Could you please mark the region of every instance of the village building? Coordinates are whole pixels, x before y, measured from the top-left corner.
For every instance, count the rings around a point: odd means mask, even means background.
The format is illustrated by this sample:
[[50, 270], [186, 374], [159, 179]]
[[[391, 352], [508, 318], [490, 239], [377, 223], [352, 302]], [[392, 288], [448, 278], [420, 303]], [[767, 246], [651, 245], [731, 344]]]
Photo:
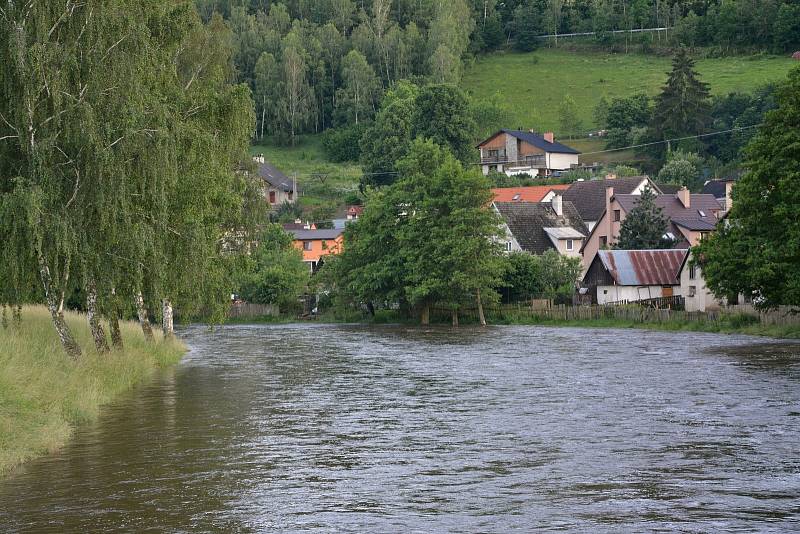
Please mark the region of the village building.
[[288, 203], [292, 204], [296, 202], [297, 192], [297, 184], [295, 179], [291, 179], [264, 159], [263, 153], [254, 157], [257, 167], [257, 172], [263, 181], [263, 196], [271, 208], [276, 208], [284, 203]]
[[715, 197], [722, 207], [724, 212], [728, 212], [732, 206], [732, 191], [736, 179], [733, 177], [714, 180], [710, 180], [705, 182], [702, 193], [706, 194], [710, 194]]
[[541, 254], [549, 250], [555, 250], [565, 256], [580, 257], [579, 251], [588, 233], [588, 230], [572, 204], [564, 201], [560, 195], [556, 195], [548, 202], [533, 203], [529, 202], [494, 202], [493, 207], [503, 220], [504, 244], [506, 252], [525, 252], [533, 254]]
[[554, 134], [550, 132], [540, 135], [531, 131], [525, 131], [502, 129], [478, 145], [481, 156], [481, 165], [484, 176], [492, 170], [509, 175], [527, 174], [533, 177], [538, 176], [551, 176], [554, 172], [569, 170], [579, 165], [579, 151], [555, 141]]
[[659, 188], [646, 176], [625, 177], [619, 178], [612, 174], [603, 179], [597, 180], [581, 180], [570, 185], [563, 195], [565, 201], [571, 202], [575, 206], [587, 227], [591, 232], [606, 210], [606, 189], [612, 186], [617, 194], [639, 195], [648, 186], [655, 191], [661, 192]]
[[303, 261], [308, 265], [311, 272], [316, 272], [321, 265], [325, 257], [334, 254], [338, 254], [342, 252], [344, 243], [343, 232], [341, 229], [301, 229], [290, 231], [294, 238], [294, 247], [302, 252], [303, 256]]
[[352, 205], [347, 207], [346, 214], [346, 219], [349, 221], [358, 220], [364, 210], [363, 206]]
[[293, 223], [286, 223], [282, 224], [283, 229], [287, 231], [300, 230], [316, 230], [317, 228], [315, 223], [307, 221], [305, 222], [297, 218]]
[[561, 185], [549, 185], [496, 188], [492, 189], [493, 199], [496, 202], [549, 202], [558, 193], [569, 189], [569, 184]]
[[[660, 208], [667, 222], [665, 236], [674, 240], [674, 248], [686, 249], [696, 245], [707, 235], [714, 231], [721, 216], [722, 208], [713, 195], [699, 194], [690, 194], [687, 188], [682, 188], [676, 195], [658, 195], [655, 200], [655, 205]], [[630, 211], [635, 207], [641, 195], [617, 194], [615, 187], [606, 187], [606, 206], [600, 219], [590, 233], [581, 252], [584, 259], [584, 268], [588, 269], [598, 251], [614, 245], [618, 240], [622, 224]]]
[[700, 265], [692, 265], [692, 255], [690, 251], [685, 258], [679, 273], [679, 278], [681, 289], [681, 293], [684, 298], [685, 304], [685, 310], [688, 312], [697, 312], [714, 311], [719, 310], [724, 303], [716, 298], [713, 293], [707, 288]]
[[608, 304], [621, 304], [682, 295], [679, 273], [685, 259], [688, 254], [688, 250], [668, 249], [666, 250], [643, 250], [639, 251], [621, 250], [602, 250], [597, 253], [583, 278], [582, 286], [591, 297], [593, 304], [603, 305]]

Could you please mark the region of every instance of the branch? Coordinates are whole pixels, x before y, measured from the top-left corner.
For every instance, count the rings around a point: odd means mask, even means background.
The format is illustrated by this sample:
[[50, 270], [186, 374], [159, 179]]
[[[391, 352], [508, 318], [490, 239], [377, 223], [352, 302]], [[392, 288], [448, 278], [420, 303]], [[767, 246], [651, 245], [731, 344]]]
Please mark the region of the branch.
[[80, 172], [76, 167], [75, 172], [76, 176], [73, 194], [69, 201], [67, 203], [65, 207], [65, 211], [69, 210], [70, 206], [75, 200], [77, 196], [79, 190], [80, 184]]
[[19, 136], [17, 135], [10, 135], [6, 136], [0, 137], [0, 141], [7, 140], [5, 139], [10, 139], [19, 138]]

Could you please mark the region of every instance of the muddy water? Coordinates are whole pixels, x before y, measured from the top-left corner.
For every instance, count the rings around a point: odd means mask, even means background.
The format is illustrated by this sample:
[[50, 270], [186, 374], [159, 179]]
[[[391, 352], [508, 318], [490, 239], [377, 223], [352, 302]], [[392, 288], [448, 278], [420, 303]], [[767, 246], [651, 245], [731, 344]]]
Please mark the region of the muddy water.
[[518, 327], [461, 330], [294, 325], [226, 328], [212, 332], [197, 326], [181, 332], [193, 350], [184, 362], [106, 408], [99, 423], [80, 429], [72, 443], [58, 454], [33, 462], [0, 483], [0, 532], [137, 531], [496, 532], [546, 530], [601, 532], [683, 531], [688, 532], [783, 532], [800, 528], [800, 346], [730, 336]]

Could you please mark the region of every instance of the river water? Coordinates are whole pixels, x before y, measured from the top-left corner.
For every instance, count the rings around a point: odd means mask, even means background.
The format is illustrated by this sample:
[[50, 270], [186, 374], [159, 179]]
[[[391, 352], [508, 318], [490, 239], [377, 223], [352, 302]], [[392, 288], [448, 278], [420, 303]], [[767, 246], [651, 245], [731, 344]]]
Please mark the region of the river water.
[[783, 532], [800, 529], [800, 346], [734, 336], [522, 327], [462, 329], [295, 325], [226, 327], [212, 332], [198, 326], [181, 332], [192, 349], [185, 361], [107, 407], [98, 423], [82, 428], [62, 452], [30, 463], [0, 483], [0, 532], [190, 531], [281, 532], [496, 532], [550, 530], [577, 532]]

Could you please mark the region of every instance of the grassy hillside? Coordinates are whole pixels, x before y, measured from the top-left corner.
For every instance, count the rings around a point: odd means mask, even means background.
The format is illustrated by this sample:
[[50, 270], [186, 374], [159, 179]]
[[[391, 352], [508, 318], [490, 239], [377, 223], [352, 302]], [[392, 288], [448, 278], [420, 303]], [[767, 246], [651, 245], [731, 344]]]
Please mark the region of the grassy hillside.
[[[559, 131], [558, 107], [565, 94], [570, 94], [578, 105], [584, 128], [593, 128], [592, 110], [603, 95], [610, 99], [643, 91], [652, 95], [656, 95], [665, 82], [670, 66], [670, 58], [638, 54], [619, 54], [578, 52], [544, 49], [529, 54], [499, 53], [481, 57], [466, 70], [462, 86], [475, 97], [487, 97], [499, 92], [512, 111], [515, 120], [508, 126]], [[749, 91], [767, 82], [782, 80], [797, 62], [787, 57], [762, 56], [703, 59], [697, 61], [697, 67], [704, 81], [709, 83], [713, 94], [725, 94], [735, 91]]]
[[95, 351], [85, 316], [68, 312], [65, 317], [85, 355], [78, 361], [73, 361], [64, 354], [46, 308], [32, 307], [24, 309], [21, 326], [0, 327], [0, 476], [10, 468], [28, 459], [48, 453], [62, 446], [71, 434], [74, 425], [96, 419], [101, 406], [141, 381], [155, 369], [177, 362], [186, 349], [179, 341], [151, 345], [145, 341], [138, 323], [121, 324], [126, 350], [100, 357]]
[[299, 203], [310, 210], [322, 204], [342, 206], [345, 196], [350, 192], [357, 191], [362, 169], [357, 165], [332, 163], [328, 159], [322, 147], [320, 135], [309, 135], [301, 137], [295, 147], [287, 146], [266, 145], [252, 146], [251, 154], [263, 153], [266, 159], [283, 172], [290, 177], [296, 172], [301, 195]]

